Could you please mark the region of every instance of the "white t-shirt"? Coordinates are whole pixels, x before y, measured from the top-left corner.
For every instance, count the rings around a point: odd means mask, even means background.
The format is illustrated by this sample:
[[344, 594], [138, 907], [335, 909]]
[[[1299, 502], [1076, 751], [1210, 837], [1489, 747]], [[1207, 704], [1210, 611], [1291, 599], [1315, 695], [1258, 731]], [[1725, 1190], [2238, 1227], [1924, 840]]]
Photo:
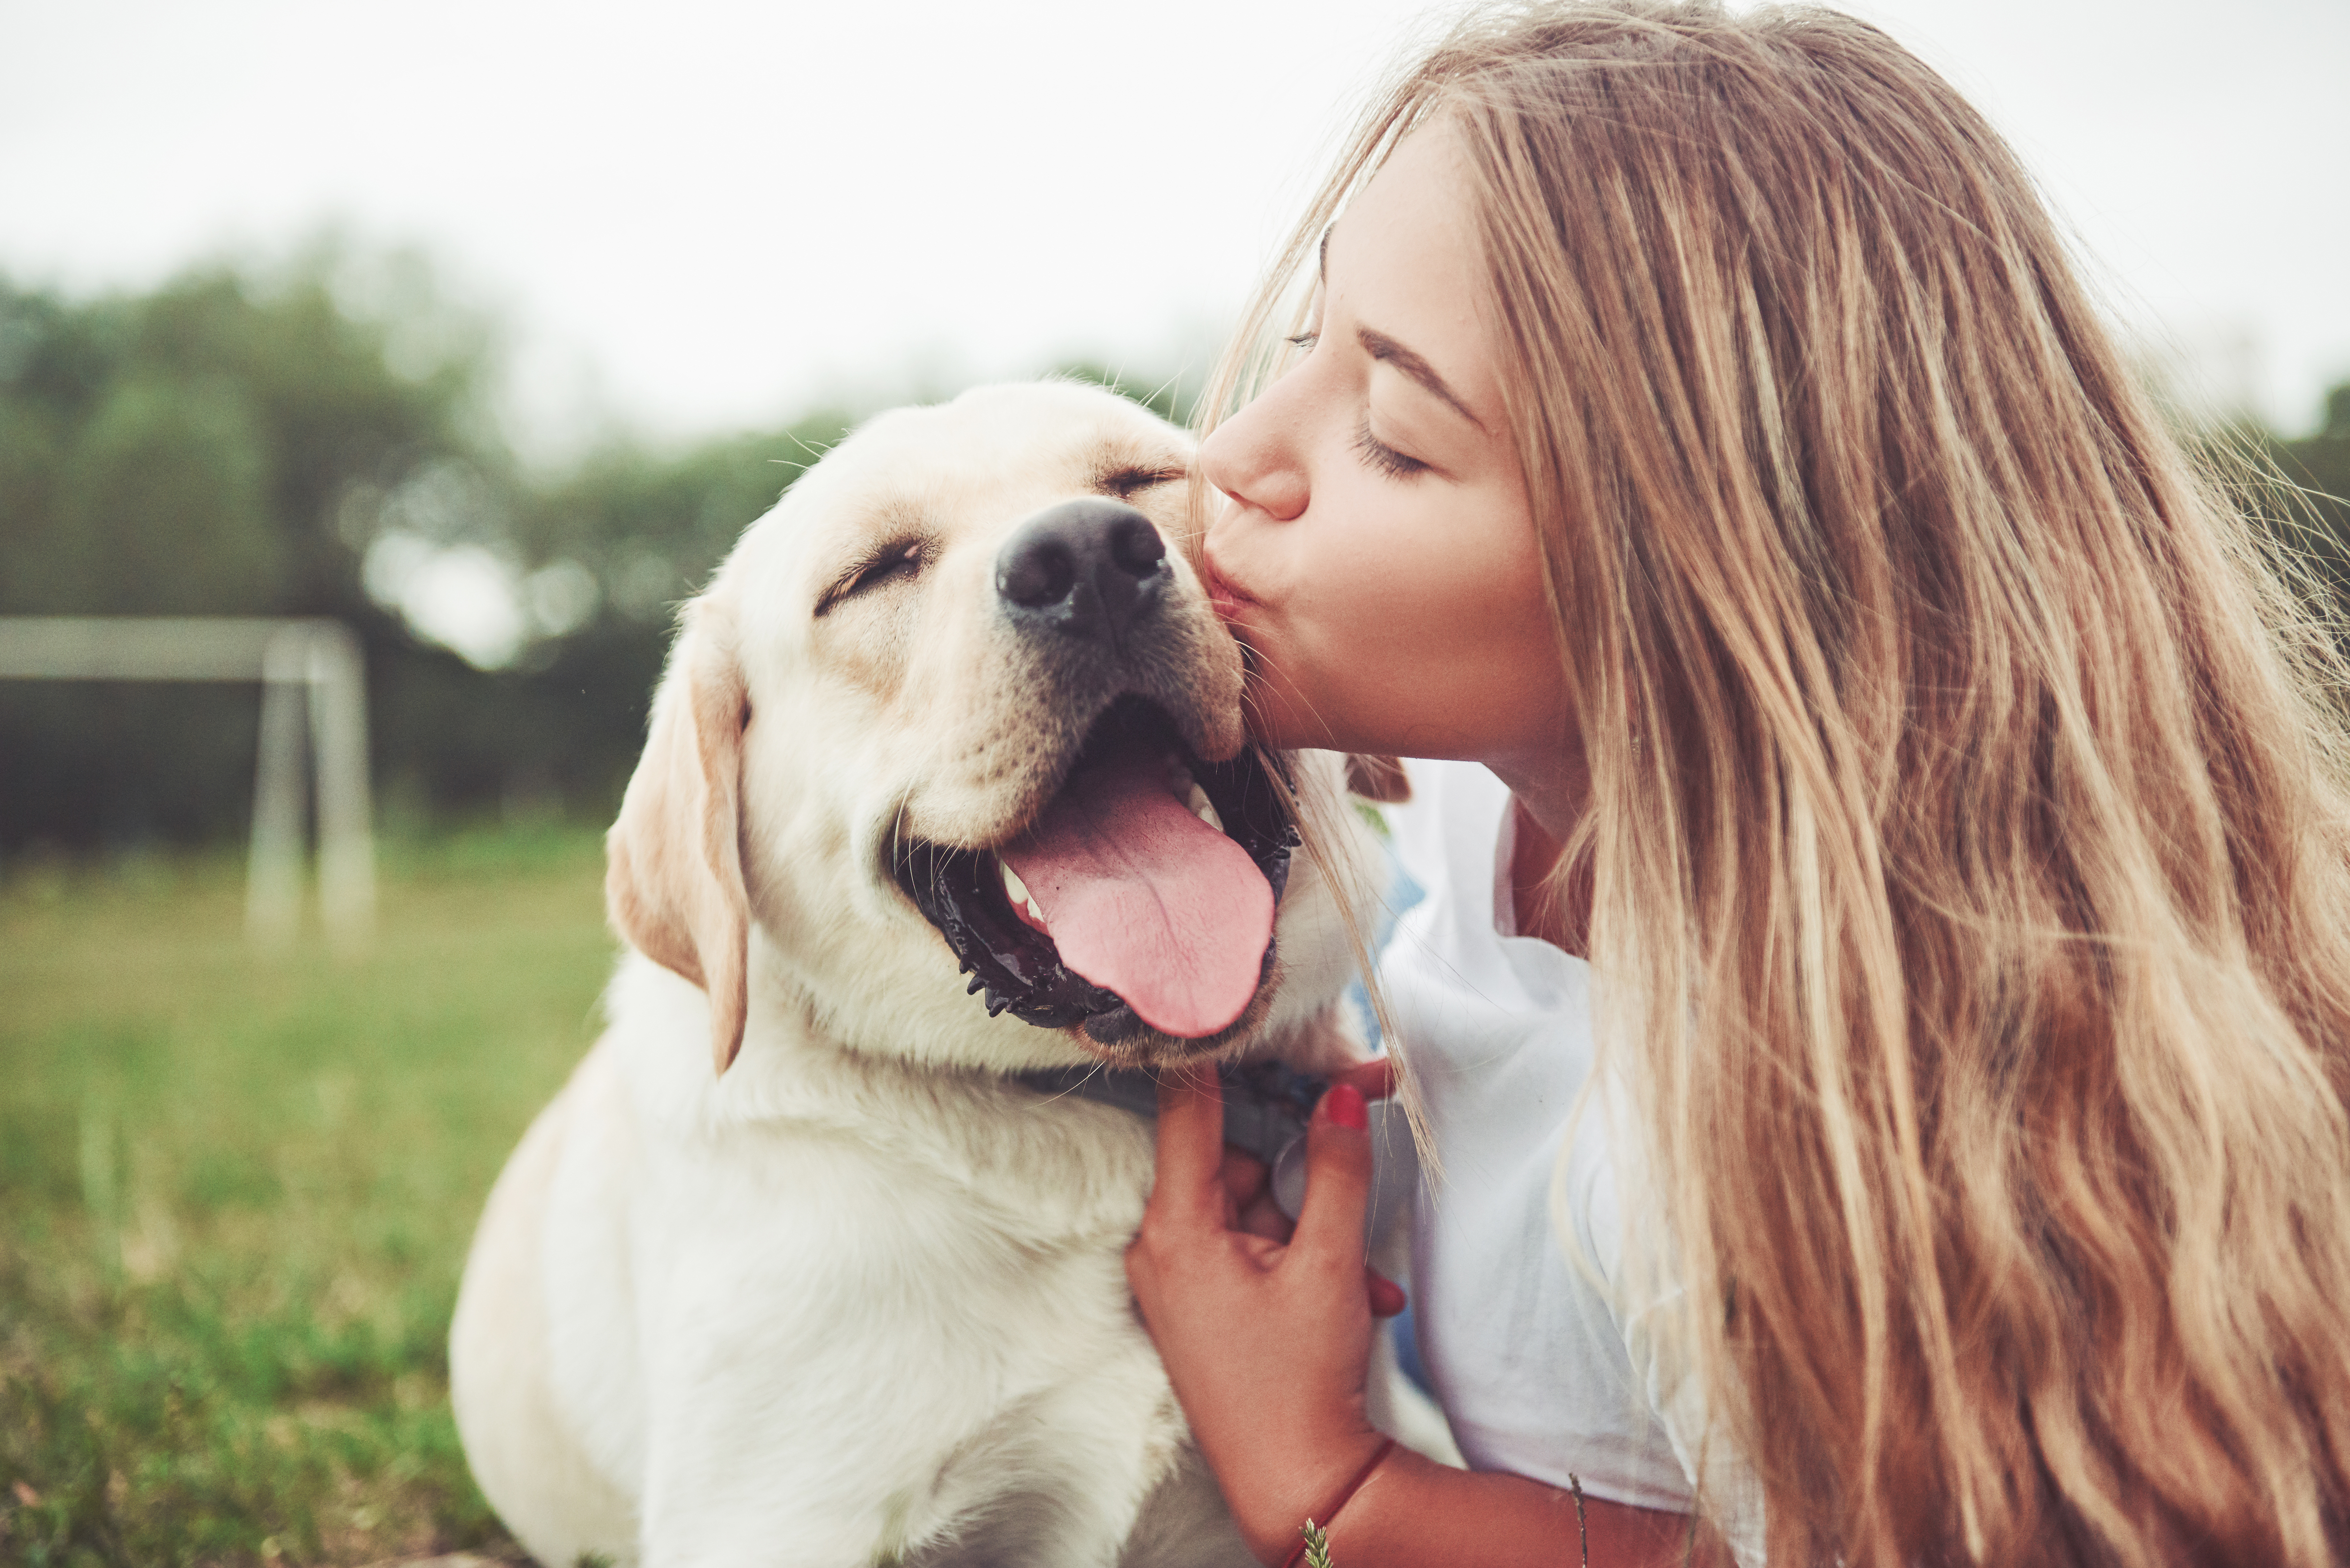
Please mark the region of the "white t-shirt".
[[1411, 801], [1387, 812], [1401, 867], [1427, 896], [1405, 913], [1383, 952], [1379, 971], [1399, 1040], [1418, 1072], [1444, 1180], [1419, 1192], [1411, 1292], [1421, 1356], [1462, 1453], [1474, 1469], [1509, 1471], [1565, 1489], [1573, 1474], [1589, 1495], [1638, 1506], [1689, 1511], [1702, 1454], [1709, 1507], [1745, 1568], [1762, 1563], [1760, 1489], [1718, 1436], [1708, 1444], [1702, 1387], [1660, 1357], [1652, 1314], [1679, 1297], [1678, 1288], [1648, 1303], [1627, 1301], [1620, 1189], [1634, 1185], [1638, 1142], [1620, 1095], [1595, 1093], [1577, 1121], [1559, 1200], [1584, 1262], [1562, 1250], [1551, 1207], [1561, 1149], [1594, 1061], [1592, 971], [1586, 961], [1538, 939], [1516, 937], [1509, 877], [1515, 823], [1507, 787], [1480, 764], [1409, 762]]

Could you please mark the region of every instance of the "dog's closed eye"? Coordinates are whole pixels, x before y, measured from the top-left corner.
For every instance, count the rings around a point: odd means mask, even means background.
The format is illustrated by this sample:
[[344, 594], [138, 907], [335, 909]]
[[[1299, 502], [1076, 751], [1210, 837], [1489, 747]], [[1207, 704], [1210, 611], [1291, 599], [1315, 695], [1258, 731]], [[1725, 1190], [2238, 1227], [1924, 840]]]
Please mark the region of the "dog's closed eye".
[[814, 613], [819, 618], [846, 599], [899, 580], [910, 580], [919, 574], [926, 560], [926, 542], [918, 538], [902, 538], [891, 541], [860, 559], [819, 598]]
[[1106, 471], [1096, 481], [1095, 488], [1101, 493], [1127, 499], [1141, 491], [1184, 479], [1188, 471], [1180, 465], [1167, 466], [1124, 465]]

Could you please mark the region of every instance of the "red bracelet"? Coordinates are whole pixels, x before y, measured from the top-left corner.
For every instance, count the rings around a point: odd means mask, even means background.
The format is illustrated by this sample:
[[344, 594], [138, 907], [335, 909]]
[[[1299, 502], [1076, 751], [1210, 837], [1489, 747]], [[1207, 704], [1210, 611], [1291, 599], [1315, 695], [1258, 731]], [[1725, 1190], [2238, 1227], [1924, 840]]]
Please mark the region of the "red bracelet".
[[[1308, 1524], [1316, 1524], [1326, 1532], [1337, 1514], [1357, 1493], [1397, 1446], [1395, 1438], [1386, 1437], [1368, 1459], [1337, 1496], [1319, 1521], [1308, 1520]], [[1282, 1568], [1298, 1568], [1307, 1550], [1307, 1544], [1301, 1531], [1301, 1541], [1283, 1563]]]

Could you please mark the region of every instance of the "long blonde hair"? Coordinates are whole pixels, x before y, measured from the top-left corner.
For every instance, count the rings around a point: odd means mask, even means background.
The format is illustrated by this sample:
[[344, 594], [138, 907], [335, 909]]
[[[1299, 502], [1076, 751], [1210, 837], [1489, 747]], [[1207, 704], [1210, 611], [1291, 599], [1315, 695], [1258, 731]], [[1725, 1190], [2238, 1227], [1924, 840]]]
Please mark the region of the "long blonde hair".
[[1440, 116], [1461, 138], [1507, 390], [1591, 780], [1590, 815], [1568, 850], [1593, 876], [1592, 957], [1613, 994], [1658, 1003], [1621, 1018], [1617, 1057], [1638, 1089], [1677, 1274], [1690, 1287], [1678, 1340], [1767, 1496], [1770, 1555], [1786, 1563], [2328, 1563], [2350, 1555], [2350, 804], [2333, 628], [2249, 524], [2193, 472], [2132, 385], [2027, 176], [1998, 136], [1937, 76], [1876, 28], [1826, 11], [1555, 3], [1474, 12], [1378, 101], [1276, 265], [1205, 404], [1211, 424], [1280, 364], [1275, 337], [1324, 227], [1404, 133]]

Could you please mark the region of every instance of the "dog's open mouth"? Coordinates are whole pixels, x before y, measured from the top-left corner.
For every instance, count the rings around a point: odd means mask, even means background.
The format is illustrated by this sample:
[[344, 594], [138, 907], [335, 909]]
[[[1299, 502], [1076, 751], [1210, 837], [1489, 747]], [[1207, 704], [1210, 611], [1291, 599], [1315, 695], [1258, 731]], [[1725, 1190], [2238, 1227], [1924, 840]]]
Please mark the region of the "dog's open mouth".
[[1272, 922], [1299, 836], [1253, 747], [1226, 763], [1206, 764], [1188, 749], [1168, 714], [1143, 697], [1120, 697], [1095, 722], [1057, 791], [1023, 832], [987, 850], [956, 849], [923, 842], [899, 853], [896, 876], [920, 909], [942, 933], [993, 1015], [1004, 1011], [1044, 1028], [1080, 1026], [1097, 1044], [1115, 1044], [1149, 1029], [1184, 1040], [1214, 1036], [1243, 1018], [1273, 960]]

